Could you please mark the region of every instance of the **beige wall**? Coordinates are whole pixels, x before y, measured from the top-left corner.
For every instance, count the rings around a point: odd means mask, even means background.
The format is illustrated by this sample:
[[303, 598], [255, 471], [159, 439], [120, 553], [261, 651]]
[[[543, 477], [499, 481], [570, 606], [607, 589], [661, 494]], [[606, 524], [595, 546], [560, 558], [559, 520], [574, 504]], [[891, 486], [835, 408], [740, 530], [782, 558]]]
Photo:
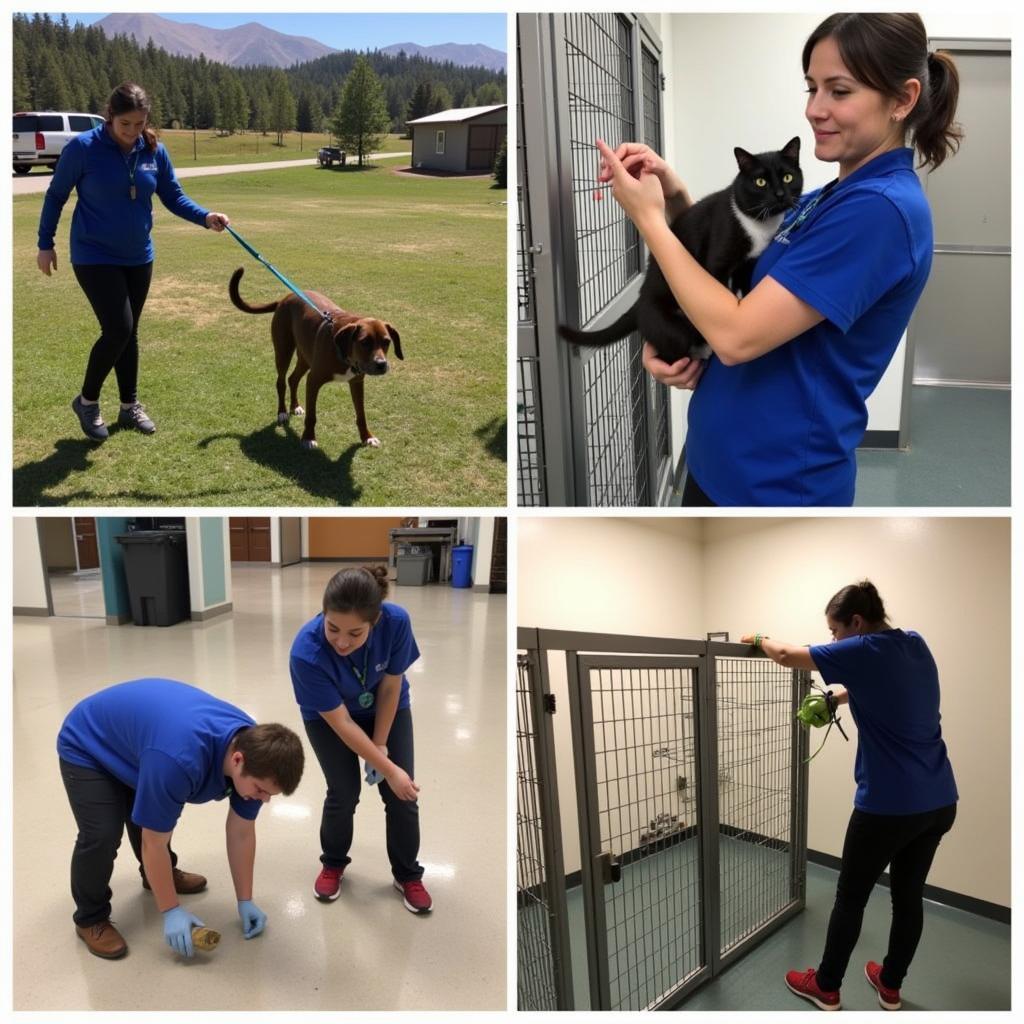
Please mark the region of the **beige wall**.
[[36, 522], [36, 518], [14, 517], [12, 521], [12, 604], [15, 609], [40, 609], [45, 612], [48, 608], [46, 580]]
[[77, 569], [77, 561], [73, 525], [71, 517], [65, 518], [40, 517], [38, 521], [43, 538], [45, 563], [48, 569]]
[[[827, 642], [823, 608], [836, 589], [866, 575], [878, 585], [894, 625], [918, 630], [929, 643], [939, 667], [942, 690], [942, 727], [960, 792], [957, 826], [940, 846], [929, 881], [937, 886], [1006, 906], [1010, 905], [1010, 654], [1010, 530], [1005, 518], [719, 518], [706, 520], [520, 517], [518, 525], [518, 625], [697, 638], [712, 630], [728, 630], [734, 640], [743, 632], [759, 631], [800, 643]], [[852, 742], [846, 745], [835, 731], [810, 768], [809, 847], [839, 857], [854, 793], [855, 727], [848, 713], [842, 717]], [[575, 792], [564, 661], [552, 657], [549, 674], [561, 709], [555, 720], [566, 871], [579, 869]], [[814, 732], [812, 750], [822, 734]]]
[[[676, 518], [530, 518], [518, 517], [518, 622], [520, 626], [638, 635], [688, 637], [701, 636], [701, 526], [698, 520], [683, 521]], [[578, 829], [565, 657], [552, 656], [549, 663], [550, 684], [559, 709], [553, 720], [559, 772], [559, 797], [563, 834], [563, 852], [566, 873], [580, 870]], [[683, 813], [685, 806], [658, 808]]]

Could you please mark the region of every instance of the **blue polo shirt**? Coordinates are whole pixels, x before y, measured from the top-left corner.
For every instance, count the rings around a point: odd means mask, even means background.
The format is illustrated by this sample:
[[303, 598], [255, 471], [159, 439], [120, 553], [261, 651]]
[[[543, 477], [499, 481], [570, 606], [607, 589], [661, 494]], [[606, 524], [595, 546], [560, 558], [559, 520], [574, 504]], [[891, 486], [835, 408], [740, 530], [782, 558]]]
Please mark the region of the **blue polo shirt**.
[[[304, 720], [318, 720], [321, 711], [333, 711], [343, 703], [354, 720], [371, 721], [376, 713], [376, 689], [385, 674], [403, 676], [398, 709], [410, 708], [409, 684], [403, 673], [420, 657], [407, 610], [397, 605], [384, 601], [380, 619], [372, 628], [367, 642], [350, 656], [340, 656], [327, 641], [324, 632], [324, 617], [321, 612], [300, 629], [291, 648], [290, 669], [295, 697]], [[357, 703], [364, 689], [357, 674], [364, 674], [366, 691], [374, 692], [374, 704], [367, 710]]]
[[856, 792], [855, 807], [864, 812], [887, 815], [919, 814], [947, 806], [959, 800], [954, 776], [941, 733], [939, 678], [936, 664], [923, 638], [915, 632], [892, 629], [810, 647], [811, 658], [827, 684], [844, 686], [849, 694], [849, 707], [859, 733], [855, 765]]
[[240, 729], [254, 725], [255, 721], [239, 709], [199, 689], [180, 682], [161, 678], [144, 678], [115, 685], [83, 699], [68, 713], [57, 738], [57, 753], [66, 762], [110, 774], [136, 792], [131, 817], [135, 824], [161, 833], [173, 830], [186, 803], [203, 803], [230, 797], [230, 807], [242, 818], [253, 820], [258, 815], [262, 802], [240, 798], [222, 768], [231, 739]]
[[[913, 166], [913, 150], [904, 148], [882, 154], [841, 181], [806, 195], [757, 262], [751, 285], [768, 276], [826, 317], [819, 325], [752, 361], [727, 368], [713, 355], [689, 404], [686, 461], [695, 480], [715, 504], [730, 506], [849, 506], [853, 503], [856, 471], [855, 450], [864, 435], [868, 418], [866, 401], [879, 382], [903, 335], [930, 272], [933, 244], [930, 208]], [[813, 209], [797, 227], [800, 214], [813, 204]]]
[[[184, 194], [164, 145], [158, 143], [155, 151], [150, 151], [140, 136], [133, 150], [125, 155], [103, 124], [70, 140], [62, 151], [44, 200], [39, 224], [38, 247], [43, 250], [54, 249], [54, 239], [61, 214], [73, 188], [78, 193], [70, 231], [70, 258], [72, 264], [106, 264], [133, 266], [149, 263], [155, 258], [151, 232], [153, 220], [152, 198], [155, 193], [167, 209], [178, 216], [204, 227], [207, 212]], [[133, 172], [136, 198], [130, 196]]]

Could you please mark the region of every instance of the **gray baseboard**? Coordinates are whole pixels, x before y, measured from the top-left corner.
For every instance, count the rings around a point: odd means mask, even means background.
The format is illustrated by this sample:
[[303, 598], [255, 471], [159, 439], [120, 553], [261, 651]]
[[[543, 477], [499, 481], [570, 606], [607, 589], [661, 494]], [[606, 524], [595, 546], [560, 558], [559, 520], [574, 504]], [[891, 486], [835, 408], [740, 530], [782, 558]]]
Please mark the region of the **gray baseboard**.
[[867, 430], [857, 448], [864, 449], [890, 449], [894, 450], [899, 448], [899, 430]]
[[132, 622], [132, 618], [130, 613], [119, 613], [121, 614], [109, 615], [106, 616], [106, 625], [117, 626]]
[[13, 609], [13, 615], [36, 616], [49, 617], [51, 613], [48, 608], [44, 607], [39, 608], [35, 607], [27, 607], [15, 606]]
[[190, 616], [192, 621], [203, 621], [232, 611], [233, 607], [232, 602], [227, 602], [220, 605], [213, 606], [202, 611], [191, 611]]

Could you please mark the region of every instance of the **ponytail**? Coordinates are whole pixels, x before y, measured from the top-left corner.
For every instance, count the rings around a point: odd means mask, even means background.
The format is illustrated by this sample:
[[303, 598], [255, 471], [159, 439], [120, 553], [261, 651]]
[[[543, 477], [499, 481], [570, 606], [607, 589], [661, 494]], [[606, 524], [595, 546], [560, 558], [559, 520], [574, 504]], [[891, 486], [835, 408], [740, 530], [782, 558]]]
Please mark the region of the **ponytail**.
[[928, 77], [921, 87], [927, 86], [928, 95], [926, 104], [919, 102], [908, 120], [914, 134], [914, 146], [922, 157], [922, 164], [934, 171], [947, 157], [956, 153], [963, 137], [962, 127], [955, 122], [959, 90], [959, 74], [952, 57], [944, 50], [927, 54]]
[[859, 615], [869, 625], [888, 625], [888, 619], [882, 600], [875, 586], [869, 580], [863, 580], [857, 583], [844, 587], [834, 595], [828, 603], [825, 610], [826, 616], [844, 625], [849, 625], [855, 615]]

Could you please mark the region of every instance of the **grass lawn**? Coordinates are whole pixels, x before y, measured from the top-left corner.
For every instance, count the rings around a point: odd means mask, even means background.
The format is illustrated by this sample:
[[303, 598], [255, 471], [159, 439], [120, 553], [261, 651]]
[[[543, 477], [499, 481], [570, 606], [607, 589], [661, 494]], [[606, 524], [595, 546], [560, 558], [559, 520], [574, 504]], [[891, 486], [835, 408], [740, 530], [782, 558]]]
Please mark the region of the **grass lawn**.
[[[99, 447], [84, 437], [68, 404], [78, 391], [98, 325], [69, 265], [67, 240], [74, 198], [66, 206], [56, 240], [60, 271], [49, 279], [34, 267], [40, 195], [13, 197], [14, 505], [111, 506], [498, 506], [506, 503], [506, 194], [489, 179], [432, 179], [394, 174], [398, 159], [370, 169], [318, 170], [315, 166], [208, 177], [185, 183], [196, 202], [228, 214], [239, 233], [298, 286], [323, 292], [344, 308], [388, 320], [400, 331], [405, 361], [392, 358], [392, 373], [366, 382], [367, 420], [382, 447], [361, 447], [347, 384], [326, 384], [319, 395], [316, 451], [300, 447], [301, 421], [278, 426], [270, 316], [245, 315], [229, 302], [226, 283], [235, 267], [245, 267], [240, 291], [257, 305], [286, 294], [283, 286], [228, 235], [205, 231], [154, 205], [155, 273], [140, 329], [140, 398], [159, 427], [154, 437], [114, 429]], [[112, 373], [103, 391], [102, 406], [108, 425], [116, 421], [117, 391]]]
[[[207, 130], [197, 131], [194, 138], [192, 131], [164, 129], [159, 134], [159, 138], [166, 148], [175, 168], [203, 167], [240, 163], [252, 163], [284, 160], [315, 159], [317, 150], [322, 146], [334, 144], [330, 137], [323, 133], [284, 133], [282, 146], [278, 146], [276, 133], [261, 134], [253, 131], [222, 136]], [[386, 137], [377, 152], [412, 152], [412, 139], [393, 134]], [[50, 168], [34, 168], [30, 173], [37, 175], [51, 175]]]

